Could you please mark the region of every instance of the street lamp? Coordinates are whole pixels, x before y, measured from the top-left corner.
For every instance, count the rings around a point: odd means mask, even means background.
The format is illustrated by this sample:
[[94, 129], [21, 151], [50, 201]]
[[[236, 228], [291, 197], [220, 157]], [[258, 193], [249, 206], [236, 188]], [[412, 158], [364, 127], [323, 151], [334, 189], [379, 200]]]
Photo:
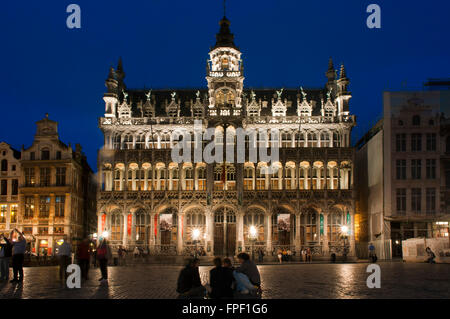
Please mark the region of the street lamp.
[[254, 242], [256, 241], [257, 237], [257, 229], [256, 227], [252, 225], [249, 229], [249, 238], [251, 243], [252, 259], [253, 261], [254, 259]]
[[106, 239], [109, 235], [109, 232], [107, 231], [103, 231], [102, 236], [102, 237]]
[[198, 243], [201, 233], [199, 229], [193, 229], [192, 233], [192, 237], [194, 241], [195, 247], [194, 258], [196, 258], [198, 257], [197, 253], [198, 247]]
[[347, 258], [347, 247], [346, 243], [347, 237], [349, 233], [349, 229], [348, 226], [344, 225], [342, 226], [341, 227], [341, 233], [343, 240], [344, 250], [343, 252], [344, 262]]

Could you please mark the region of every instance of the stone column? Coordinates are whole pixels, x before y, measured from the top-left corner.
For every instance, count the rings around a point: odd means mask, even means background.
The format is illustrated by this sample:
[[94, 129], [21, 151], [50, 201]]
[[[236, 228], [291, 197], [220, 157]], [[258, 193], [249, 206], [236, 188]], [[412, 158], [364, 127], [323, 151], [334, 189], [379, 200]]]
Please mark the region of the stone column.
[[352, 256], [356, 256], [355, 241], [355, 224], [354, 220], [355, 220], [354, 216], [354, 212], [352, 211], [350, 216], [351, 216], [350, 234], [349, 238], [350, 242], [350, 250], [349, 255]]
[[271, 213], [266, 215], [267, 221], [267, 234], [266, 243], [266, 247], [268, 254], [271, 254], [272, 250], [272, 215]]
[[[207, 236], [206, 241], [206, 247], [205, 247], [208, 256], [213, 256], [214, 252], [213, 251], [214, 231], [214, 215], [212, 212], [208, 211], [205, 213], [206, 219], [206, 229], [205, 231]], [[209, 245], [211, 249], [208, 253], [207, 249], [208, 245]]]
[[322, 239], [323, 243], [323, 255], [328, 255], [329, 253], [329, 241], [327, 228], [328, 224], [328, 219], [329, 213], [327, 212], [325, 213], [323, 213], [324, 219], [324, 234]]
[[183, 219], [184, 213], [179, 213], [177, 217], [178, 218], [177, 237], [177, 253], [178, 255], [182, 255], [183, 251], [183, 244], [184, 226], [184, 217]]
[[245, 249], [244, 234], [244, 213], [243, 211], [239, 211], [237, 215], [237, 239], [238, 247], [237, 247], [238, 249], [240, 245], [242, 251], [246, 250]]
[[295, 227], [295, 250], [297, 253], [297, 255], [301, 257], [300, 250], [301, 252], [301, 238], [300, 233], [301, 213], [297, 213], [296, 215], [295, 213], [295, 222], [296, 220]]

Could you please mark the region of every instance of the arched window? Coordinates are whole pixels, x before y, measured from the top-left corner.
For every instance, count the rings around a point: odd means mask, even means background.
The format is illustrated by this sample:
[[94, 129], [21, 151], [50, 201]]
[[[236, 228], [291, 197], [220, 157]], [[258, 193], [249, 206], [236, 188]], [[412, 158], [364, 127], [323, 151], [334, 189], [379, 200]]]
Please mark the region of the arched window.
[[327, 225], [327, 232], [329, 241], [334, 242], [339, 241], [341, 232], [341, 227], [343, 224], [343, 217], [341, 212], [336, 210], [328, 215]]
[[308, 133], [308, 147], [317, 147], [317, 135], [314, 133]]
[[250, 166], [246, 166], [244, 169], [244, 190], [253, 190], [254, 188], [254, 168]]
[[184, 190], [194, 190], [194, 171], [192, 167], [193, 166], [189, 166], [184, 169]]
[[4, 158], [1, 162], [1, 171], [4, 172], [8, 170], [8, 161], [5, 159]]
[[202, 166], [198, 167], [197, 168], [197, 190], [201, 190], [202, 191], [206, 190], [206, 167]]
[[414, 115], [412, 119], [412, 124], [415, 126], [420, 126], [421, 119], [419, 115]]
[[159, 215], [159, 224], [161, 241], [161, 245], [171, 245], [172, 243], [176, 243], [177, 237], [177, 231], [178, 219], [177, 210], [173, 208], [169, 208]]
[[113, 148], [116, 149], [121, 149], [121, 135], [117, 134], [116, 134], [113, 139]]
[[123, 218], [122, 213], [121, 215], [119, 211], [116, 211], [111, 214], [111, 240], [114, 241], [118, 241], [122, 240], [123, 228]]
[[305, 242], [314, 242], [318, 240], [317, 225], [317, 214], [314, 210], [310, 209], [306, 214], [302, 214], [302, 218], [303, 220], [302, 225], [304, 225], [305, 229], [304, 233], [305, 237]]
[[144, 149], [145, 149], [145, 134], [140, 134], [136, 136], [136, 140], [135, 147], [137, 150]]
[[256, 242], [260, 242], [264, 245], [264, 238], [265, 216], [264, 212], [260, 209], [250, 209], [244, 216], [244, 241], [248, 242], [250, 239], [250, 233], [251, 227], [255, 227], [257, 231], [257, 235]]
[[186, 234], [187, 238], [186, 239], [188, 244], [192, 244], [194, 240], [202, 240], [205, 233], [206, 218], [204, 213], [198, 209], [194, 209], [189, 211], [186, 215], [186, 227], [187, 225]]
[[124, 136], [123, 145], [124, 145], [124, 149], [129, 149], [129, 150], [133, 148], [133, 136], [129, 134], [128, 134]]
[[136, 242], [142, 244], [147, 243], [148, 239], [148, 233], [147, 228], [150, 224], [150, 215], [146, 213], [143, 209], [141, 209], [136, 212], [135, 217], [135, 228]]

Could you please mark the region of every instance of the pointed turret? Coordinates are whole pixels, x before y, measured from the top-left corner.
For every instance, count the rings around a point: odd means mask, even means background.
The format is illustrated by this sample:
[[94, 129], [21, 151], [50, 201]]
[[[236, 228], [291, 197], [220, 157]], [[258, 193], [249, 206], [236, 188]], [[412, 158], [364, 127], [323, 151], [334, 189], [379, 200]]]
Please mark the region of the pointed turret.
[[214, 48], [223, 47], [229, 47], [237, 49], [236, 45], [234, 43], [234, 34], [231, 33], [230, 28], [230, 21], [224, 16], [222, 20], [219, 23], [220, 27], [220, 31], [219, 32], [216, 36], [216, 43], [214, 47]]
[[326, 77], [327, 77], [329, 82], [334, 81], [335, 79], [335, 71], [333, 61], [331, 57], [329, 60], [328, 69], [326, 73]]
[[107, 88], [107, 94], [111, 95], [112, 94], [117, 94], [118, 81], [116, 80], [116, 76], [115, 71], [113, 67], [110, 67], [110, 70], [107, 78], [105, 81], [105, 85]]
[[347, 79], [346, 72], [344, 64], [341, 65], [340, 75], [340, 79]]

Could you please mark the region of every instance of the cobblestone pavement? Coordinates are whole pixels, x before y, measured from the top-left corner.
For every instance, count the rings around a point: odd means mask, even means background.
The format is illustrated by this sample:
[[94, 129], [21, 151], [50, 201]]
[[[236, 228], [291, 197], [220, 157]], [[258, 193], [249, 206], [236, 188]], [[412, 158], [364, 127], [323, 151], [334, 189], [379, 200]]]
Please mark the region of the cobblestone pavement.
[[[307, 264], [267, 265], [259, 266], [263, 283], [263, 298], [383, 298], [450, 298], [450, 265], [437, 264], [435, 265], [394, 262], [390, 263], [380, 263], [381, 269], [381, 289], [368, 289], [366, 285], [367, 276], [366, 269], [368, 264]], [[15, 285], [7, 283], [0, 283], [0, 298], [72, 298], [101, 299], [110, 298], [119, 299], [123, 298], [154, 299], [176, 298], [175, 286], [177, 277], [181, 267], [169, 265], [138, 265], [125, 267], [109, 267], [110, 279], [108, 285], [100, 285], [97, 279], [101, 276], [98, 268], [90, 270], [90, 279], [82, 284], [82, 289], [70, 289], [62, 287], [57, 278], [57, 267], [45, 267], [25, 268], [25, 282], [21, 285]], [[202, 266], [200, 270], [203, 281], [207, 280], [208, 271], [211, 267]]]

